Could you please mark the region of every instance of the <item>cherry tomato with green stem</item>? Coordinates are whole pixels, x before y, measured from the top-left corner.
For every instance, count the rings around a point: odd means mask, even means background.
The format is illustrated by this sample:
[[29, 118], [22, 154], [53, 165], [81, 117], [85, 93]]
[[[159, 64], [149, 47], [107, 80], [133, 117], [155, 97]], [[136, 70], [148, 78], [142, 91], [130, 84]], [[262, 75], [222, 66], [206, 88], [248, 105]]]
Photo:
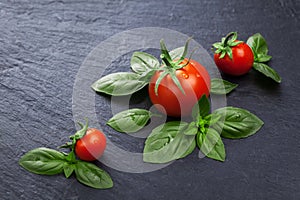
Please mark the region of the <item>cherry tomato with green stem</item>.
[[254, 55], [251, 49], [247, 44], [242, 41], [237, 40], [237, 33], [235, 32], [230, 32], [224, 39], [223, 37], [221, 42], [214, 43], [213, 46], [215, 49], [214, 60], [219, 70], [226, 74], [237, 76], [245, 74], [250, 71], [253, 65], [254, 61]]
[[75, 153], [79, 159], [86, 161], [93, 161], [101, 157], [103, 154], [106, 147], [106, 138], [104, 134], [100, 130], [93, 128], [88, 128], [85, 135], [83, 137], [76, 141], [75, 148]]

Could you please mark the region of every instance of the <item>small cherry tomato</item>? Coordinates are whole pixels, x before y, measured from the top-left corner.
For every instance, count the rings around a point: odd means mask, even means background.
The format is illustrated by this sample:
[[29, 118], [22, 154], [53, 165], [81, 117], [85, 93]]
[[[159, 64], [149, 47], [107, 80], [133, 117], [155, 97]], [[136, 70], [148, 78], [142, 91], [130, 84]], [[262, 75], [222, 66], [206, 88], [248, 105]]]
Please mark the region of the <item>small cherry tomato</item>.
[[210, 88], [210, 78], [209, 74], [205, 68], [199, 63], [191, 59], [188, 62], [188, 59], [184, 59], [184, 61], [180, 64], [188, 64], [179, 69], [176, 69], [175, 74], [184, 92], [184, 94], [178, 86], [174, 81], [170, 74], [166, 75], [160, 82], [157, 89], [157, 95], [155, 91], [155, 86], [159, 77], [165, 72], [161, 71], [157, 71], [151, 78], [148, 90], [150, 98], [152, 102], [156, 107], [159, 111], [173, 117], [187, 116], [191, 114], [193, 107], [197, 102], [204, 94], [208, 97]]
[[76, 142], [75, 147], [75, 152], [78, 157], [82, 160], [87, 161], [93, 161], [101, 157], [103, 154], [106, 147], [106, 138], [104, 134], [99, 130], [94, 128], [89, 128], [84, 136]]
[[[214, 56], [214, 60], [219, 70], [226, 74], [237, 76], [245, 74], [250, 71], [253, 65], [254, 59], [254, 55], [250, 47], [245, 43], [236, 39], [237, 37], [237, 33], [235, 32], [231, 32], [233, 33], [229, 33], [226, 37], [222, 39], [222, 42], [219, 42], [212, 45], [216, 48], [216, 50]], [[228, 38], [232, 37], [230, 40]]]

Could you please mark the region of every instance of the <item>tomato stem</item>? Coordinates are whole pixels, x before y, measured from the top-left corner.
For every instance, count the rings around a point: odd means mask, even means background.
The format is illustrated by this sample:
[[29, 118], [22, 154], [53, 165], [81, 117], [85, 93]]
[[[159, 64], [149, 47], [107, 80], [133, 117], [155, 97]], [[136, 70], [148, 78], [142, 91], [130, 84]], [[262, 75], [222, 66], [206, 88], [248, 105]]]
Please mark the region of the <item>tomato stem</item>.
[[230, 38], [238, 34], [235, 32], [232, 32], [228, 33], [225, 37], [224, 44], [223, 42], [224, 46], [224, 47], [228, 46], [228, 42]]
[[160, 56], [163, 61], [166, 65], [166, 66], [174, 68], [173, 67], [173, 66], [170, 61], [169, 61], [165, 55], [166, 54], [161, 54]]

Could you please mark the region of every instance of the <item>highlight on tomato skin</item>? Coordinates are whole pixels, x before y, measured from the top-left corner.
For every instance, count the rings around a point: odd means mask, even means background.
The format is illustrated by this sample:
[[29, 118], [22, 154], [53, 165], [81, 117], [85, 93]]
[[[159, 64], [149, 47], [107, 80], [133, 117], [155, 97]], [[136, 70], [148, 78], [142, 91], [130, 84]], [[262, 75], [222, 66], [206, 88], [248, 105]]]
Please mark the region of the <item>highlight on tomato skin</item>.
[[153, 75], [150, 81], [148, 90], [151, 101], [159, 111], [171, 117], [190, 116], [193, 107], [204, 94], [208, 97], [210, 88], [210, 77], [205, 67], [196, 61], [191, 59], [186, 59], [182, 62], [188, 62], [188, 64], [182, 68], [176, 70], [176, 75], [185, 93], [185, 94], [180, 90], [169, 75], [165, 76], [160, 83], [158, 87], [158, 93], [156, 96], [155, 89], [155, 85], [157, 80], [162, 72], [158, 71]]
[[84, 136], [76, 142], [75, 147], [75, 153], [79, 159], [86, 161], [93, 161], [99, 159], [103, 154], [105, 150], [106, 146], [106, 138], [104, 134], [100, 130], [93, 128], [89, 128]]

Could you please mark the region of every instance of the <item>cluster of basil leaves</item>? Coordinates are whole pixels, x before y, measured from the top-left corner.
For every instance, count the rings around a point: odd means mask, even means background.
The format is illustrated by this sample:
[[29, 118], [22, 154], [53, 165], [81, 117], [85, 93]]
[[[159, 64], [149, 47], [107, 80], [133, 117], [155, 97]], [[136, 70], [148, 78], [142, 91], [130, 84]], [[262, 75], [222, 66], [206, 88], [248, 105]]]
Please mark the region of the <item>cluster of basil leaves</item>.
[[[245, 138], [254, 134], [262, 127], [263, 121], [253, 114], [244, 109], [233, 107], [226, 107], [218, 109], [210, 113], [210, 104], [205, 94], [194, 107], [192, 114], [192, 120], [188, 122], [178, 121], [170, 121], [160, 125], [152, 130], [151, 134], [146, 138], [143, 154], [143, 159], [145, 162], [156, 163], [166, 163], [186, 156], [193, 152], [197, 144], [198, 147], [204, 155], [215, 160], [224, 161], [226, 155], [224, 145], [221, 138], [238, 139]], [[144, 127], [155, 114], [147, 110], [134, 108], [118, 113], [108, 120], [107, 125], [108, 125], [117, 131], [130, 134], [138, 131]]]
[[73, 141], [69, 142], [59, 148], [69, 148], [72, 150], [68, 153], [62, 152], [52, 149], [42, 147], [34, 149], [28, 152], [20, 158], [19, 163], [22, 167], [31, 172], [36, 174], [47, 175], [54, 175], [64, 173], [65, 177], [68, 178], [75, 172], [76, 178], [78, 181], [88, 186], [99, 189], [104, 189], [113, 187], [113, 182], [109, 174], [92, 163], [86, 162], [76, 158], [75, 152], [74, 152], [76, 141], [83, 137], [85, 135], [88, 128], [88, 123], [87, 119], [85, 125], [78, 123], [82, 128], [69, 138]]
[[246, 43], [250, 46], [253, 52], [254, 56], [254, 61], [253, 68], [259, 72], [279, 83], [281, 82], [281, 78], [278, 74], [274, 69], [270, 67], [266, 64], [264, 64], [270, 60], [271, 60], [272, 56], [268, 55], [268, 47], [266, 41], [263, 36], [259, 33], [257, 33], [250, 37], [249, 37]]

